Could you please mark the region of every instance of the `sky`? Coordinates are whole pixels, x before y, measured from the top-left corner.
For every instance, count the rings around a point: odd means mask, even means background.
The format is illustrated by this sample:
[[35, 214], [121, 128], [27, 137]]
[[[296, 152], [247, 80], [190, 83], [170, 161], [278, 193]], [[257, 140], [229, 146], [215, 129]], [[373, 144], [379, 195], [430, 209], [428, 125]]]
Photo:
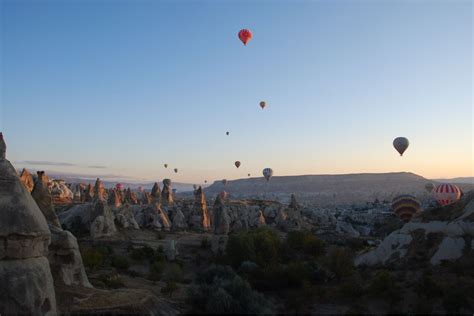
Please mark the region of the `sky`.
[[[300, 1], [255, 1], [181, 0], [175, 1], [113, 0], [1, 0], [0, 128], [8, 145], [7, 157], [15, 167], [123, 179], [152, 180], [170, 177], [175, 181], [196, 183], [261, 175], [263, 167], [271, 167], [276, 175], [325, 174], [410, 171], [429, 178], [474, 176], [473, 147], [473, 38], [472, 29], [473, 5], [471, 1], [401, 1]], [[391, 146], [396, 136], [408, 137], [410, 146], [402, 158]], [[246, 47], [236, 37], [242, 27], [253, 31], [253, 38]], [[258, 103], [264, 99], [268, 107], [261, 110]], [[237, 159], [243, 163], [239, 169], [233, 166]]]

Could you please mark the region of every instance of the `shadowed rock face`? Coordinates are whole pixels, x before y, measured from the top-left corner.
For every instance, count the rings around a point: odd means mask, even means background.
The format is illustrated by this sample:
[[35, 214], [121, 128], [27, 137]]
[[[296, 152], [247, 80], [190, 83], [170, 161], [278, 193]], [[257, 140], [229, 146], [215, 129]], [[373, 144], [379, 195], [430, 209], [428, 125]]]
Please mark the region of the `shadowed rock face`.
[[171, 207], [173, 204], [174, 203], [172, 189], [171, 189], [169, 181], [163, 181], [163, 185], [164, 185], [163, 189], [161, 193], [162, 200], [162, 204], [165, 206], [167, 206]]
[[108, 205], [112, 206], [116, 208], [119, 208], [122, 204], [121, 198], [119, 194], [116, 189], [111, 189], [109, 190], [108, 201]]
[[48, 224], [56, 226], [61, 227], [58, 219], [53, 205], [51, 193], [49, 192], [48, 185], [45, 179], [46, 177], [43, 170], [37, 172], [38, 177], [35, 183], [35, 185], [31, 194], [34, 199], [45, 217], [48, 223]]
[[0, 314], [9, 314], [52, 315], [56, 314], [56, 300], [50, 268], [46, 257], [51, 236], [45, 219], [41, 211], [27, 190], [21, 182], [15, 170], [5, 156], [6, 146], [0, 133], [0, 286]]
[[225, 208], [224, 204], [220, 195], [218, 195], [214, 204], [213, 208], [214, 220], [213, 218], [214, 231], [213, 229], [214, 234], [222, 234], [227, 235], [230, 231], [230, 218], [226, 208]]
[[156, 182], [155, 182], [151, 191], [151, 195], [152, 199], [156, 202], [161, 202], [161, 191], [158, 183]]
[[102, 182], [99, 178], [97, 178], [94, 187], [94, 198], [97, 199], [104, 201], [106, 200], [106, 192]]
[[136, 205], [138, 204], [138, 200], [137, 196], [135, 192], [132, 192], [130, 188], [128, 188], [125, 193], [124, 202], [132, 205]]
[[94, 196], [93, 188], [91, 184], [89, 183], [85, 190], [84, 195], [84, 201], [87, 202], [92, 202], [92, 200]]

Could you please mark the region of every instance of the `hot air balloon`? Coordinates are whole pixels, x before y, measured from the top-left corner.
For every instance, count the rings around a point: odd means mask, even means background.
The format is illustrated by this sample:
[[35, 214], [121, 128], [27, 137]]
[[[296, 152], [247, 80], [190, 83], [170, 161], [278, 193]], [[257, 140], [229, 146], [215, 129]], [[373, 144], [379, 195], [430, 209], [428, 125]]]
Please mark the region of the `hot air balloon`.
[[399, 195], [392, 200], [392, 208], [394, 212], [399, 218], [405, 222], [409, 222], [412, 218], [414, 214], [415, 214], [421, 210], [421, 204], [416, 197], [409, 195]]
[[239, 31], [238, 36], [239, 38], [243, 43], [245, 45], [252, 39], [252, 35], [253, 36], [251, 31], [247, 29], [243, 29]]
[[408, 147], [409, 145], [409, 141], [407, 138], [403, 137], [398, 137], [394, 139], [393, 144], [394, 148], [400, 153], [400, 156], [403, 156], [403, 154]]
[[250, 175], [252, 174], [248, 173], [248, 177], [252, 176]]
[[266, 102], [265, 101], [261, 101], [259, 104], [262, 109], [264, 109], [266, 106]]
[[447, 183], [443, 183], [436, 186], [436, 187], [433, 192], [434, 196], [434, 197], [438, 202], [439, 204], [443, 206], [451, 204], [459, 200], [461, 196], [461, 191], [457, 185]]
[[166, 169], [168, 166], [168, 164], [165, 163], [164, 166]]
[[234, 165], [238, 168], [240, 167], [241, 163], [240, 161], [235, 161]]
[[178, 169], [176, 167], [174, 170], [175, 173], [178, 173]]
[[164, 179], [163, 182], [164, 185], [167, 186], [171, 186], [171, 182], [172, 183], [170, 179]]
[[425, 185], [425, 188], [429, 194], [430, 193], [433, 191], [434, 187], [435, 187], [433, 183], [428, 183]]
[[223, 185], [226, 185], [227, 183], [227, 179], [223, 179], [222, 181]]
[[264, 169], [263, 170], [263, 175], [268, 182], [269, 180], [273, 175], [273, 170], [270, 168], [266, 168]]
[[207, 180], [205, 180], [204, 183], [207, 183]]
[[221, 191], [220, 194], [220, 198], [223, 200], [225, 200], [228, 194], [226, 191]]
[[227, 137], [229, 134], [228, 130], [226, 133]]
[[116, 187], [116, 189], [120, 191], [124, 190], [124, 185], [121, 183], [117, 183], [115, 187]]

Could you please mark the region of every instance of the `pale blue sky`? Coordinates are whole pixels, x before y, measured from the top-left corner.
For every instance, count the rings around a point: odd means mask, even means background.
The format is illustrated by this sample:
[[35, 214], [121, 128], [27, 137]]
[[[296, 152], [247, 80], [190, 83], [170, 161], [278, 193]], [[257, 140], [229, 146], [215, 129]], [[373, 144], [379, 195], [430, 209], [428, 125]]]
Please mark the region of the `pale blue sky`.
[[[472, 1], [126, 1], [98, 0], [46, 1], [2, 0], [2, 33], [0, 126], [8, 143], [8, 157], [18, 167], [87, 174], [128, 176], [143, 179], [159, 179], [170, 176], [177, 181], [188, 182], [245, 177], [248, 172], [260, 177], [263, 167], [272, 167], [277, 175], [364, 172], [410, 171], [429, 177], [473, 176], [472, 87]], [[391, 143], [395, 136], [407, 136], [412, 144], [402, 159], [393, 149]], [[240, 28], [251, 28], [255, 37], [246, 47], [237, 39]], [[181, 171], [176, 176], [161, 166], [165, 162]], [[257, 104], [265, 99], [269, 107], [262, 111]], [[243, 162], [239, 170], [233, 167], [234, 160]]]

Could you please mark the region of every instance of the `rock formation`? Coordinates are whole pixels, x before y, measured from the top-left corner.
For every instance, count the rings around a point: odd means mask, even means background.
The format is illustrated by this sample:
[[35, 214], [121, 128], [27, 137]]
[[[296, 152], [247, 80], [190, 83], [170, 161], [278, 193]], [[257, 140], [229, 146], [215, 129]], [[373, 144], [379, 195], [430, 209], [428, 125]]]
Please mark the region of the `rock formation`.
[[188, 227], [185, 216], [184, 215], [180, 208], [174, 207], [172, 213], [172, 229], [175, 231], [185, 230]]
[[74, 203], [78, 203], [82, 202], [82, 196], [81, 192], [82, 190], [80, 184], [76, 184], [74, 187], [73, 194], [73, 201]]
[[289, 208], [295, 209], [299, 209], [300, 208], [299, 203], [298, 203], [294, 194], [291, 194], [291, 200], [289, 206]]
[[161, 193], [162, 200], [162, 204], [163, 206], [172, 207], [174, 202], [172, 190], [170, 186], [170, 181], [165, 181], [170, 179], [166, 179], [164, 180], [163, 181], [163, 189]]
[[200, 186], [194, 193], [194, 204], [188, 221], [189, 227], [206, 231], [210, 230], [210, 219], [206, 201], [205, 194]]
[[99, 200], [106, 201], [106, 192], [102, 182], [99, 178], [97, 178], [94, 187], [94, 198]]
[[118, 208], [122, 205], [122, 201], [121, 198], [116, 189], [111, 189], [109, 190], [108, 199], [108, 205], [113, 207]]
[[24, 168], [23, 168], [20, 175], [20, 180], [29, 192], [31, 192], [33, 189], [34, 185], [34, 181], [32, 175]]
[[50, 188], [51, 194], [53, 201], [54, 204], [65, 204], [72, 203], [74, 197], [73, 193], [65, 183], [63, 180], [52, 180]]
[[146, 205], [151, 204], [153, 200], [150, 194], [150, 193], [143, 191], [142, 193], [141, 191], [140, 201], [141, 199], [141, 204]]
[[164, 247], [164, 252], [167, 260], [170, 261], [174, 261], [179, 254], [177, 247], [178, 242], [174, 240], [167, 240]]
[[14, 168], [6, 158], [6, 145], [0, 132], [0, 314], [4, 315], [17, 314], [42, 315], [57, 315], [56, 299], [50, 267], [46, 257], [51, 236], [47, 223], [41, 211], [25, 187], [21, 182]]
[[139, 226], [135, 219], [135, 218], [128, 204], [125, 205], [125, 206], [116, 212], [115, 216], [115, 220], [119, 226], [126, 229], [128, 228], [139, 229]]
[[138, 200], [137, 196], [135, 192], [132, 192], [130, 188], [127, 188], [126, 192], [125, 190], [124, 202], [132, 205], [136, 205], [138, 204]]
[[85, 189], [84, 196], [84, 201], [87, 202], [92, 202], [94, 195], [94, 191], [92, 185], [89, 183]]
[[156, 182], [155, 182], [152, 188], [151, 192], [151, 196], [153, 200], [153, 202], [156, 202], [161, 203], [161, 192], [159, 184]]
[[223, 235], [227, 235], [230, 231], [230, 218], [225, 207], [221, 197], [222, 196], [218, 195], [215, 201], [213, 208], [214, 217], [213, 221], [214, 225], [213, 232], [214, 234]]
[[47, 178], [45, 175], [44, 171], [37, 171], [37, 178], [33, 190], [31, 193], [32, 196], [45, 217], [49, 225], [53, 225], [57, 227], [61, 227], [53, 205], [52, 197], [50, 191], [49, 193], [48, 185], [45, 179]]

